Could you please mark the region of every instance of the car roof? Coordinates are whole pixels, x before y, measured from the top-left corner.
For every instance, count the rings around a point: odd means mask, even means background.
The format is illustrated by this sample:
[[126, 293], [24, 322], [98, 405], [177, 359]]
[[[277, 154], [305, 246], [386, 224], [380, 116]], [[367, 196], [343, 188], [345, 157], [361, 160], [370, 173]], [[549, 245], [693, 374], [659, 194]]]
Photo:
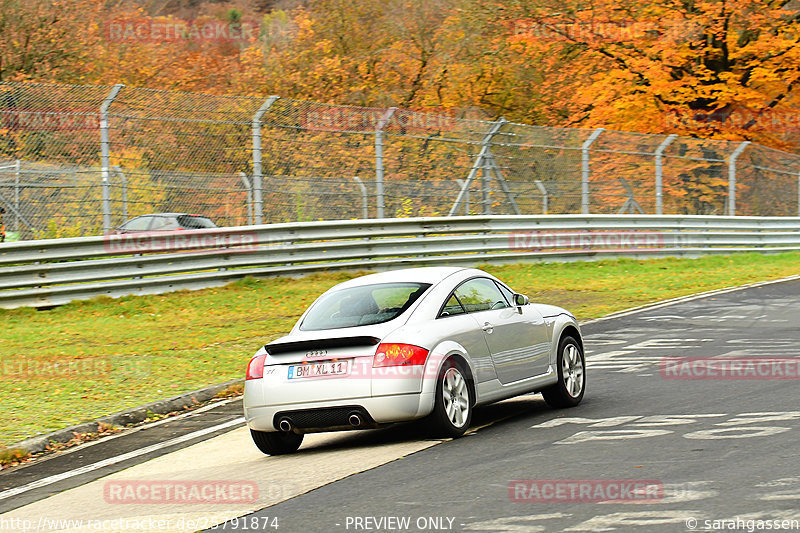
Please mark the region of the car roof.
[[338, 284], [333, 288], [337, 290], [345, 288], [383, 283], [402, 282], [424, 283], [435, 284], [456, 273], [467, 270], [475, 270], [470, 268], [458, 267], [421, 267], [387, 271], [366, 275]]

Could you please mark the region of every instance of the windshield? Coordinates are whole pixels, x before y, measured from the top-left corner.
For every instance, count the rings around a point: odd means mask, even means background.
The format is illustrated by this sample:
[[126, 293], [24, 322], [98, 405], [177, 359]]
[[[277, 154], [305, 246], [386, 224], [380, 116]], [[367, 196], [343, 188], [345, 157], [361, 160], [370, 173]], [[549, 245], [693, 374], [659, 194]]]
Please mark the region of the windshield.
[[351, 327], [382, 323], [393, 319], [405, 312], [431, 285], [420, 283], [385, 283], [344, 289], [325, 295], [315, 302], [301, 324], [300, 330], [310, 331]]

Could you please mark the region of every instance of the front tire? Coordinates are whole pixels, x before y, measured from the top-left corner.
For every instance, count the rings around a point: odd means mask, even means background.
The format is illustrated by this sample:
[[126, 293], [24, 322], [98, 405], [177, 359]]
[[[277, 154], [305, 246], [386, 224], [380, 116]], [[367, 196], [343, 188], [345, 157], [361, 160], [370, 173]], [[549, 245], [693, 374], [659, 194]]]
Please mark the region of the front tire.
[[444, 437], [457, 438], [463, 435], [470, 425], [474, 400], [467, 378], [467, 374], [462, 365], [452, 359], [448, 359], [441, 370], [437, 379], [434, 408], [429, 418], [429, 427], [435, 435]]
[[293, 453], [299, 448], [303, 440], [304, 435], [300, 434], [280, 432], [264, 432], [251, 429], [251, 435], [254, 442], [260, 451], [269, 455], [281, 455]]
[[565, 336], [559, 343], [558, 354], [556, 362], [557, 366], [558, 382], [541, 392], [548, 406], [555, 408], [562, 408], [573, 407], [579, 404], [583, 397], [585, 389], [585, 357], [579, 343], [572, 336]]

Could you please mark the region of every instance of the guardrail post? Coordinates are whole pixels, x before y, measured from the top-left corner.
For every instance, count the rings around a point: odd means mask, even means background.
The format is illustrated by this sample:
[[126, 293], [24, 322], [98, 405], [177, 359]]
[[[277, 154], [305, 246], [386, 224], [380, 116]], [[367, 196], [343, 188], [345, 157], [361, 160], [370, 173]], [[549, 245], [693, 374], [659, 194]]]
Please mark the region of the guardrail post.
[[728, 216], [735, 216], [736, 212], [736, 162], [738, 158], [744, 150], [750, 143], [748, 140], [739, 144], [730, 157], [728, 168], [728, 177], [729, 181], [728, 194]]
[[582, 184], [581, 188], [582, 192], [582, 214], [590, 214], [590, 198], [589, 183], [590, 167], [589, 150], [591, 146], [602, 133], [606, 129], [602, 128], [597, 128], [582, 145]]
[[263, 222], [263, 197], [262, 193], [263, 189], [262, 166], [262, 149], [261, 120], [265, 114], [280, 97], [276, 95], [268, 97], [254, 115], [252, 121], [252, 139], [253, 161], [253, 183], [252, 185], [254, 224], [261, 225]]
[[677, 138], [677, 134], [672, 134], [665, 138], [655, 151], [655, 184], [656, 206], [656, 215], [663, 215], [663, 169], [662, 160], [665, 149]]
[[362, 219], [369, 219], [368, 202], [368, 195], [367, 190], [362, 180], [358, 176], [354, 176], [353, 179], [357, 184], [360, 190], [362, 199]]
[[384, 174], [383, 137], [384, 129], [396, 111], [396, 107], [388, 108], [376, 125], [375, 130], [376, 186], [377, 214], [377, 218], [384, 218], [385, 203], [384, 194]]
[[541, 180], [535, 180], [534, 183], [539, 191], [542, 195], [542, 214], [547, 216], [549, 209], [549, 197], [548, 192], [544, 186]]
[[100, 107], [101, 160], [102, 203], [103, 219], [103, 229], [105, 234], [109, 233], [111, 229], [110, 186], [109, 180], [110, 170], [109, 126], [108, 125], [108, 110], [120, 91], [125, 86], [122, 84], [117, 84], [112, 87], [110, 92], [103, 102]]

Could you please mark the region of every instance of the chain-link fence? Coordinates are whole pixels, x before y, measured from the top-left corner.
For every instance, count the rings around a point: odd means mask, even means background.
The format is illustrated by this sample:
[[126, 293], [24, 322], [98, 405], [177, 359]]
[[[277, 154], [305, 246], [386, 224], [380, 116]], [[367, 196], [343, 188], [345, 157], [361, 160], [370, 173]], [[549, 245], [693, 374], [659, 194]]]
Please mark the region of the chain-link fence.
[[153, 212], [186, 212], [206, 215], [222, 226], [316, 220], [479, 214], [640, 213], [779, 216], [800, 214], [800, 156], [748, 143], [586, 129], [553, 128], [403, 110], [339, 106], [273, 97], [216, 96], [111, 86], [77, 86], [0, 83], [0, 201], [7, 229], [25, 239], [99, 234], [111, 231], [130, 217]]

